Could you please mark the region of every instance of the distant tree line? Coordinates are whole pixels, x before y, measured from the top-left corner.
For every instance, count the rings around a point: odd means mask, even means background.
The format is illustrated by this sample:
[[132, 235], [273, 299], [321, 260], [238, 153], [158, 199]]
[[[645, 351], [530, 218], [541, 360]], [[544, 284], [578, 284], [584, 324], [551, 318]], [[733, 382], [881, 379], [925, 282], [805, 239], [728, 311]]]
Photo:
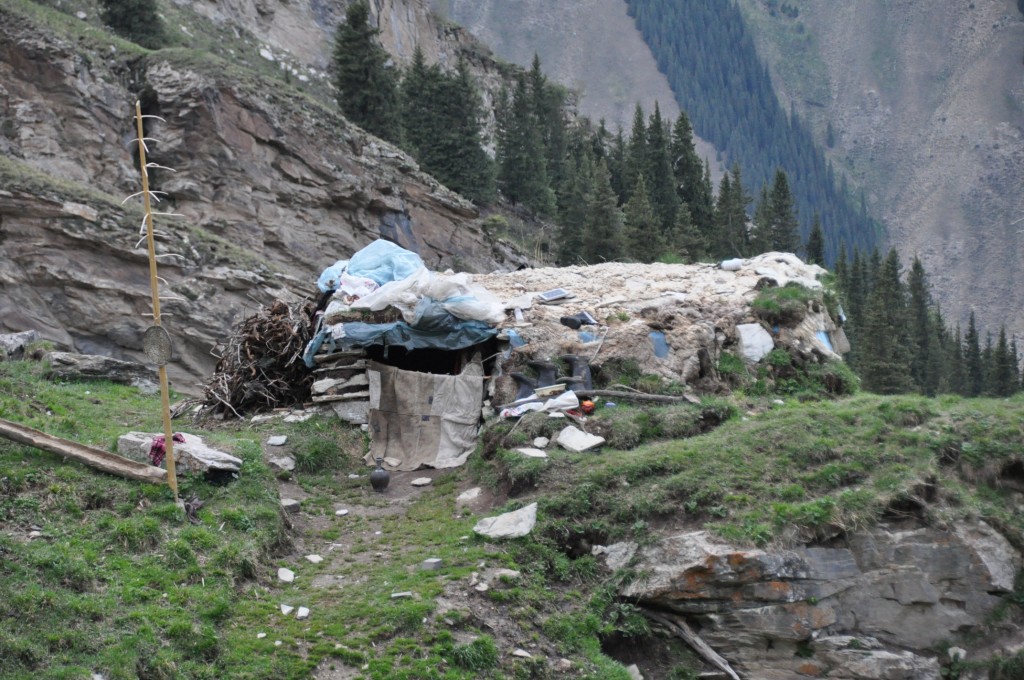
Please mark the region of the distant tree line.
[[530, 69], [517, 74], [512, 85], [497, 94], [493, 112], [496, 123], [493, 160], [482, 150], [484, 109], [464, 62], [451, 73], [426, 63], [418, 48], [405, 72], [392, 67], [370, 24], [368, 6], [363, 1], [351, 4], [335, 40], [334, 63], [338, 103], [346, 116], [367, 130], [406, 149], [430, 173], [451, 188], [480, 203], [492, 203], [498, 196], [557, 227], [553, 256], [561, 264], [617, 260], [652, 261], [691, 261], [753, 255], [767, 250], [800, 251], [803, 217], [809, 224], [806, 257], [825, 263], [829, 248], [840, 233], [850, 234], [852, 229], [829, 222], [827, 230], [819, 213], [801, 214], [798, 201], [806, 191], [790, 183], [789, 174], [778, 166], [762, 184], [755, 200], [745, 184], [741, 162], [735, 161], [714, 192], [709, 164], [696, 153], [692, 123], [684, 110], [674, 122], [663, 118], [658, 104], [649, 115], [637, 104], [629, 134], [567, 114], [568, 90], [547, 80], [536, 56]]
[[[829, 263], [835, 259], [840, 243], [868, 252], [876, 245], [882, 226], [868, 216], [863, 196], [852, 196], [843, 178], [837, 178], [831, 163], [827, 161], [804, 122], [792, 110], [788, 111], [777, 100], [767, 69], [760, 60], [737, 3], [731, 0], [627, 0], [629, 11], [682, 107], [688, 112], [698, 135], [714, 144], [732, 166], [739, 165], [753, 187], [771, 183], [778, 168], [783, 168], [792, 179], [793, 200], [801, 221], [800, 236], [809, 235], [815, 213], [830, 227], [825, 234], [825, 251]], [[782, 8], [792, 14], [788, 5]]]
[[883, 394], [916, 392], [930, 396], [943, 393], [972, 397], [981, 396], [1006, 397], [1022, 389], [1018, 347], [1015, 338], [1008, 338], [1003, 326], [995, 339], [988, 333], [982, 343], [972, 311], [965, 332], [957, 323], [952, 329], [947, 325], [937, 304], [931, 299], [926, 272], [920, 260], [915, 257], [903, 281], [898, 253], [891, 249], [884, 260], [876, 249], [865, 255], [856, 250], [850, 260], [842, 248], [835, 263], [836, 282], [846, 306], [847, 319], [844, 328], [853, 349], [845, 358], [861, 378], [864, 389]]

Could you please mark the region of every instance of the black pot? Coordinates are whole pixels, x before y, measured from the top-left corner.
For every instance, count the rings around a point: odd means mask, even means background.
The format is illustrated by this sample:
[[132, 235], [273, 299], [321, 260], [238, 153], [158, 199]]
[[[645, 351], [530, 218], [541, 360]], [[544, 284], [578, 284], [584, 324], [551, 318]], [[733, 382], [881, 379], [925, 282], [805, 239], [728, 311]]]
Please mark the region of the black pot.
[[372, 487], [375, 491], [382, 492], [386, 490], [390, 481], [390, 473], [382, 467], [383, 459], [379, 457], [375, 459], [377, 466], [370, 474], [370, 482]]

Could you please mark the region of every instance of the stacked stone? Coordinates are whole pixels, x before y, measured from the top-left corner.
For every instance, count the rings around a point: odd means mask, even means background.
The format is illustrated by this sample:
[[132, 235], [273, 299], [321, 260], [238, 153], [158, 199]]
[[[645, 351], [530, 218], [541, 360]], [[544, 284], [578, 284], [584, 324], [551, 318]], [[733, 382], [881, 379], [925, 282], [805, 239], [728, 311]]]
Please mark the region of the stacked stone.
[[312, 402], [330, 404], [340, 418], [354, 424], [367, 424], [370, 402], [370, 396], [367, 370], [368, 358], [364, 350], [331, 351], [325, 347], [315, 356], [314, 382], [312, 386]]

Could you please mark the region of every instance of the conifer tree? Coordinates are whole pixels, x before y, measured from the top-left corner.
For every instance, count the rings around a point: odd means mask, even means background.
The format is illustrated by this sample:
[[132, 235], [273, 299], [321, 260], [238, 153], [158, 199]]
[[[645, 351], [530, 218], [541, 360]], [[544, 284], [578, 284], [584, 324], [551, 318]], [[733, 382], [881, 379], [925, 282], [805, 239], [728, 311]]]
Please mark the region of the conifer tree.
[[119, 36], [148, 49], [159, 49], [167, 43], [166, 27], [159, 14], [156, 0], [101, 0], [101, 20]]
[[860, 358], [860, 370], [865, 389], [881, 394], [893, 394], [906, 392], [914, 388], [910, 372], [910, 358], [909, 339], [907, 331], [906, 296], [899, 278], [899, 257], [893, 248], [882, 264], [867, 303], [867, 312], [862, 336], [863, 352]]
[[704, 235], [691, 218], [689, 208], [685, 203], [680, 205], [677, 214], [676, 225], [671, 235], [670, 248], [680, 256], [685, 262], [690, 263], [699, 261], [707, 255], [708, 244]]
[[629, 256], [645, 263], [652, 262], [662, 255], [665, 249], [661, 226], [648, 198], [649, 194], [643, 173], [638, 178], [629, 200], [624, 207], [624, 221], [626, 237], [626, 249]]
[[603, 159], [597, 162], [593, 175], [593, 181], [587, 206], [587, 232], [582, 248], [585, 261], [592, 264], [619, 259], [623, 254], [623, 219], [621, 210], [617, 206], [617, 197], [612, 189], [606, 161]]
[[821, 266], [825, 266], [825, 251], [824, 236], [819, 213], [815, 213], [812, 221], [812, 225], [805, 248], [806, 257], [806, 261], [811, 264], [817, 264]]
[[973, 310], [969, 317], [968, 329], [964, 338], [963, 357], [965, 376], [964, 395], [971, 397], [978, 397], [984, 389], [984, 373], [979, 336], [975, 323], [975, 318]]
[[771, 251], [771, 230], [770, 199], [767, 185], [763, 185], [754, 211], [752, 230], [749, 235], [749, 248], [751, 254], [759, 254]]
[[334, 44], [333, 61], [335, 73], [334, 82], [337, 89], [337, 101], [344, 114], [352, 121], [372, 134], [392, 142], [398, 142], [400, 138], [399, 111], [396, 76], [387, 64], [389, 58], [386, 52], [375, 40], [379, 32], [369, 25], [369, 9], [365, 0], [355, 0], [346, 11], [346, 22], [338, 27]]
[[646, 126], [643, 109], [638, 101], [635, 108], [631, 132], [626, 148], [623, 181], [623, 185], [626, 192], [623, 199], [628, 200], [635, 185], [637, 177], [641, 174], [645, 174], [649, 166], [648, 162]]
[[931, 343], [932, 336], [930, 308], [931, 304], [924, 267], [919, 258], [915, 256], [908, 278], [910, 332], [912, 353], [911, 362], [911, 375], [916, 385], [924, 393], [926, 385], [935, 383], [927, 373], [930, 363], [929, 358], [932, 350]]
[[947, 364], [945, 371], [947, 392], [966, 396], [969, 392], [963, 350], [964, 344], [960, 325], [957, 323], [953, 337], [949, 343]]
[[1005, 326], [1001, 326], [997, 343], [993, 351], [993, 367], [991, 385], [992, 394], [999, 397], [1007, 397], [1017, 391], [1016, 364], [1015, 358], [1011, 354], [1011, 350], [1006, 335]]
[[549, 185], [540, 130], [533, 109], [525, 77], [521, 74], [517, 79], [516, 88], [512, 95], [508, 111], [502, 115], [503, 126], [499, 129], [497, 155], [499, 166], [498, 179], [500, 187], [506, 197], [514, 203], [520, 203], [541, 216], [548, 217], [554, 214], [556, 207], [554, 192]]
[[670, 142], [669, 132], [661, 116], [659, 105], [655, 103], [654, 111], [651, 116], [646, 132], [647, 166], [644, 173], [647, 181], [651, 206], [658, 219], [663, 240], [674, 229], [679, 201], [676, 191], [669, 146]]
[[705, 166], [698, 155], [693, 140], [693, 130], [687, 114], [681, 111], [673, 127], [671, 149], [672, 165], [677, 185], [680, 201], [689, 207], [693, 224], [705, 237], [710, 234], [713, 228], [714, 205], [709, 183], [704, 182]]
[[741, 171], [739, 164], [734, 164], [730, 175], [723, 176], [716, 205], [715, 218], [715, 231], [712, 243], [712, 255], [716, 257], [741, 257], [748, 254], [747, 225], [748, 218], [746, 210], [751, 200], [742, 183]]
[[570, 164], [566, 201], [560, 206], [557, 257], [560, 265], [571, 265], [584, 263], [584, 245], [586, 237], [590, 193], [594, 178], [594, 168], [593, 153], [590, 147], [582, 147], [575, 163]]
[[777, 168], [769, 195], [770, 201], [769, 215], [772, 250], [784, 252], [795, 252], [800, 245], [798, 224], [794, 201], [789, 185], [788, 177], [782, 169]]

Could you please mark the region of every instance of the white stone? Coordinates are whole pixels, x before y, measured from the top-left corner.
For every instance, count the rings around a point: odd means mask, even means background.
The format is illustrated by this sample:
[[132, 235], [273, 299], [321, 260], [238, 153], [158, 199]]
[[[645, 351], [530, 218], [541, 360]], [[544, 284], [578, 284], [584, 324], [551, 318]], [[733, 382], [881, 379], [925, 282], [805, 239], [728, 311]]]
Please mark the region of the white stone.
[[541, 436], [534, 439], [532, 443], [534, 447], [541, 449], [545, 448], [550, 442], [549, 438]]
[[420, 569], [426, 571], [438, 570], [442, 568], [444, 562], [439, 558], [428, 558], [423, 561], [420, 566]]
[[285, 604], [281, 604], [280, 609], [281, 613], [286, 616], [291, 613], [294, 609], [294, 607], [290, 605]]
[[738, 324], [736, 328], [739, 338], [739, 350], [742, 357], [750, 362], [756, 363], [774, 349], [774, 341], [771, 335], [759, 324]]
[[338, 516], [344, 516], [350, 513], [348, 509], [338, 509], [340, 510], [336, 510], [335, 515]]
[[495, 578], [502, 580], [517, 580], [521, 575], [520, 571], [504, 568], [500, 568], [494, 574]]
[[[85, 20], [86, 19], [88, 15], [84, 12], [83, 11], [79, 11], [75, 13], [76, 17], [81, 20]], [[95, 679], [95, 675], [99, 675], [94, 673], [94, 677]], [[102, 680], [102, 676], [100, 676], [100, 680]]]
[[589, 434], [572, 425], [570, 425], [559, 432], [556, 442], [565, 449], [576, 452], [582, 452], [593, 448], [599, 446], [605, 442], [605, 438], [595, 435]]
[[267, 463], [273, 468], [285, 471], [293, 471], [296, 463], [294, 458], [287, 456], [281, 457], [270, 457]]
[[310, 611], [307, 607], [300, 606], [296, 614], [296, 618], [300, 620], [305, 619], [309, 617]]
[[474, 589], [478, 592], [487, 592], [489, 589], [489, 584], [481, 582], [474, 586]]
[[532, 658], [532, 656], [528, 651], [518, 648], [512, 652], [512, 656], [523, 658]]
[[282, 582], [290, 583], [294, 581], [295, 576], [294, 572], [289, 569], [281, 567], [278, 571], [278, 577]]
[[283, 446], [287, 441], [287, 435], [278, 435], [276, 436], [272, 436], [268, 438], [267, 443], [270, 446]]
[[537, 448], [524, 447], [515, 449], [515, 450], [525, 456], [533, 458], [546, 458], [548, 457], [545, 451]]
[[281, 508], [287, 513], [292, 514], [299, 513], [301, 503], [298, 500], [289, 498], [282, 498], [280, 502]]
[[351, 473], [347, 475], [349, 479], [356, 479], [360, 478], [360, 475], [355, 473]]
[[262, 639], [266, 637], [268, 635], [264, 632], [259, 632], [261, 633], [257, 633], [257, 639]]
[[431, 484], [432, 479], [428, 477], [415, 478], [417, 479], [412, 480], [411, 485], [418, 487], [422, 487]]
[[271, 51], [265, 48], [260, 48], [259, 52], [260, 56], [269, 61], [275, 61], [274, 56]]
[[391, 593], [391, 599], [404, 599], [413, 597], [413, 593], [410, 591], [402, 591], [404, 592]]
[[458, 504], [468, 503], [479, 497], [483, 490], [479, 487], [475, 487], [462, 492], [456, 499]]
[[318, 564], [323, 561], [323, 557], [319, 555], [315, 554], [305, 555], [305, 557], [308, 561], [314, 564]]
[[490, 538], [514, 538], [529, 535], [536, 523], [537, 502], [520, 509], [494, 517], [482, 519], [474, 527], [474, 532]]
[[275, 640], [274, 643], [275, 647], [278, 647], [282, 645], [283, 644], [282, 641], [278, 640]]
[[637, 665], [632, 663], [626, 670], [632, 680], [645, 680]]

